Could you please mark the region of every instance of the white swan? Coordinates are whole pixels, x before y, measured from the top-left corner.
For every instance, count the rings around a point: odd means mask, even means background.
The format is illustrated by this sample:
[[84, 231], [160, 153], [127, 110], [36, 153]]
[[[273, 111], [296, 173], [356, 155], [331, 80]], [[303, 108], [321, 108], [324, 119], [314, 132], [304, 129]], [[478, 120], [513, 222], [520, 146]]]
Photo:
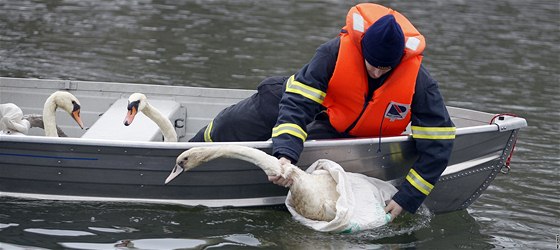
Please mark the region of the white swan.
[[19, 135], [23, 135], [27, 134], [30, 127], [31, 126], [29, 121], [23, 118], [23, 111], [16, 105], [12, 103], [6, 103], [4, 104], [0, 104], [0, 134]]
[[55, 112], [57, 107], [61, 107], [71, 115], [81, 128], [83, 128], [83, 124], [80, 117], [80, 104], [76, 97], [69, 93], [64, 91], [57, 91], [50, 95], [50, 96], [45, 102], [43, 109], [43, 115], [34, 114], [24, 115], [22, 110], [16, 105], [12, 103], [0, 104], [0, 134], [21, 135], [26, 135], [30, 128], [36, 127], [43, 128], [46, 136], [58, 136], [67, 137], [65, 133], [56, 125]]
[[205, 162], [221, 157], [239, 159], [250, 162], [263, 169], [267, 175], [280, 175], [286, 178], [292, 178], [293, 183], [290, 187], [293, 207], [299, 214], [309, 219], [321, 221], [330, 221], [334, 219], [336, 215], [336, 203], [339, 197], [339, 194], [336, 189], [337, 183], [327, 171], [323, 170], [317, 170], [310, 174], [291, 164], [281, 166], [278, 159], [260, 150], [248, 147], [235, 145], [199, 147], [189, 149], [177, 157], [176, 164], [171, 173], [165, 181], [166, 184], [183, 172], [196, 167]]
[[129, 96], [128, 102], [128, 111], [124, 121], [124, 126], [129, 126], [132, 122], [134, 118], [139, 111], [145, 114], [149, 118], [156, 123], [162, 132], [165, 142], [177, 142], [177, 134], [170, 120], [163, 116], [160, 111], [148, 103], [147, 98], [144, 94], [140, 93], [134, 93]]
[[83, 124], [80, 117], [80, 103], [76, 97], [70, 93], [65, 91], [56, 91], [48, 97], [44, 104], [43, 113], [43, 119], [45, 134], [45, 136], [58, 137], [59, 135], [57, 131], [56, 120], [56, 109], [61, 108], [70, 114], [70, 115], [83, 130]]

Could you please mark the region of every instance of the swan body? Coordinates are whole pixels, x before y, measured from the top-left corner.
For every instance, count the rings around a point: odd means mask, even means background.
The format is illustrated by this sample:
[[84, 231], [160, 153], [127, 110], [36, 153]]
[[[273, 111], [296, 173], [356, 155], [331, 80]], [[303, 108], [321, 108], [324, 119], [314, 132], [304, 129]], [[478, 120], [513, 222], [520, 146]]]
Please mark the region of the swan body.
[[44, 104], [43, 113], [43, 119], [45, 134], [45, 136], [54, 137], [58, 137], [59, 135], [57, 131], [56, 120], [56, 111], [58, 107], [66, 111], [76, 122], [83, 130], [83, 124], [80, 117], [80, 103], [76, 97], [70, 93], [65, 91], [56, 91], [48, 97]]
[[337, 183], [327, 171], [323, 170], [319, 170], [315, 171], [310, 174], [291, 164], [280, 165], [278, 159], [260, 150], [248, 147], [236, 145], [226, 145], [220, 146], [198, 147], [189, 149], [177, 157], [175, 167], [165, 181], [166, 184], [183, 172], [187, 171], [211, 160], [222, 157], [229, 158], [238, 159], [250, 162], [261, 168], [268, 175], [280, 175], [285, 178], [290, 178], [294, 181], [290, 188], [293, 207], [299, 214], [309, 219], [321, 221], [330, 221], [334, 219], [336, 215], [336, 203], [339, 197], [339, 194], [336, 189]]
[[31, 125], [29, 121], [23, 118], [23, 111], [16, 105], [12, 103], [6, 103], [4, 104], [0, 104], [0, 134], [19, 135], [23, 135], [27, 134], [29, 129]]
[[124, 123], [125, 126], [129, 126], [138, 112], [142, 112], [149, 118], [156, 123], [162, 132], [165, 142], [177, 142], [177, 134], [170, 120], [165, 117], [161, 112], [154, 107], [147, 101], [147, 97], [141, 93], [134, 93], [129, 96], [128, 102], [128, 111], [125, 118]]

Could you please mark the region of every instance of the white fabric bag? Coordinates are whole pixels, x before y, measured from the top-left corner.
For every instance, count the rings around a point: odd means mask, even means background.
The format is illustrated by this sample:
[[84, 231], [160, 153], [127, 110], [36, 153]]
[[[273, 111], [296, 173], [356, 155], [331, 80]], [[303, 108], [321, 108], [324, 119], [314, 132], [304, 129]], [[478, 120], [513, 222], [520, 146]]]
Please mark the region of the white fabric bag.
[[327, 222], [308, 219], [297, 213], [291, 204], [292, 200], [291, 195], [289, 191], [285, 203], [295, 220], [315, 230], [323, 232], [351, 233], [374, 228], [387, 224], [390, 220], [390, 216], [384, 212], [385, 202], [391, 199], [397, 190], [394, 186], [387, 182], [361, 174], [345, 172], [343, 168], [335, 162], [324, 159], [320, 159], [312, 164], [305, 172], [311, 173], [317, 170], [324, 170], [328, 171], [337, 183], [337, 191], [340, 195], [336, 203], [336, 217], [331, 221]]
[[0, 104], [0, 134], [4, 134], [21, 135], [27, 134], [30, 127], [29, 121], [23, 118], [23, 113], [21, 109], [16, 105], [12, 103], [6, 103], [4, 104]]

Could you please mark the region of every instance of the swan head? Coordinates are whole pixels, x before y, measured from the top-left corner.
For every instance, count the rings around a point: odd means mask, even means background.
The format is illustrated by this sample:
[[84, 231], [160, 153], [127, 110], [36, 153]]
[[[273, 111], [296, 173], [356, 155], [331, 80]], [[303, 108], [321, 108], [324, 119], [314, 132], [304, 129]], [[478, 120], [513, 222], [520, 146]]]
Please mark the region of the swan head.
[[131, 124], [135, 117], [138, 112], [143, 110], [146, 106], [147, 101], [147, 97], [143, 94], [139, 93], [135, 93], [131, 94], [128, 100], [128, 104], [127, 109], [128, 111], [124, 121], [124, 125], [127, 126]]
[[169, 176], [164, 180], [166, 185], [179, 175], [184, 172], [194, 168], [219, 156], [219, 154], [216, 154], [220, 147], [196, 147], [185, 151], [176, 158], [176, 163], [174, 167]]
[[80, 116], [80, 110], [81, 106], [79, 100], [75, 96], [68, 92], [64, 91], [57, 91], [52, 94], [49, 98], [53, 102], [55, 106], [64, 110], [69, 113], [79, 126], [83, 129], [84, 126]]

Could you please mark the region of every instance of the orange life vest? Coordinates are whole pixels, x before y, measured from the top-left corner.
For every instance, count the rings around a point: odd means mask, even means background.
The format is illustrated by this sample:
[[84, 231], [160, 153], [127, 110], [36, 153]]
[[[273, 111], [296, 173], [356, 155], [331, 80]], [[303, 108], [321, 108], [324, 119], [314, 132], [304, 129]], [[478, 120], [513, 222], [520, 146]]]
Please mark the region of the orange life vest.
[[[409, 21], [401, 14], [387, 7], [371, 3], [363, 3], [352, 7], [348, 13], [345, 26], [340, 34], [340, 42], [339, 53], [333, 75], [330, 80], [323, 104], [327, 109], [331, 125], [340, 132], [347, 132], [351, 135], [361, 137], [378, 136], [381, 131], [383, 136], [400, 135], [406, 128], [410, 120], [410, 108], [415, 88], [416, 80], [422, 59], [421, 54], [425, 47], [425, 39]], [[368, 90], [368, 75], [366, 69], [361, 47], [361, 40], [368, 27], [381, 17], [388, 14], [392, 14], [403, 31], [405, 38], [405, 52], [399, 65], [393, 69], [390, 75], [385, 81], [381, 87], [374, 91], [372, 98], [365, 103]]]

